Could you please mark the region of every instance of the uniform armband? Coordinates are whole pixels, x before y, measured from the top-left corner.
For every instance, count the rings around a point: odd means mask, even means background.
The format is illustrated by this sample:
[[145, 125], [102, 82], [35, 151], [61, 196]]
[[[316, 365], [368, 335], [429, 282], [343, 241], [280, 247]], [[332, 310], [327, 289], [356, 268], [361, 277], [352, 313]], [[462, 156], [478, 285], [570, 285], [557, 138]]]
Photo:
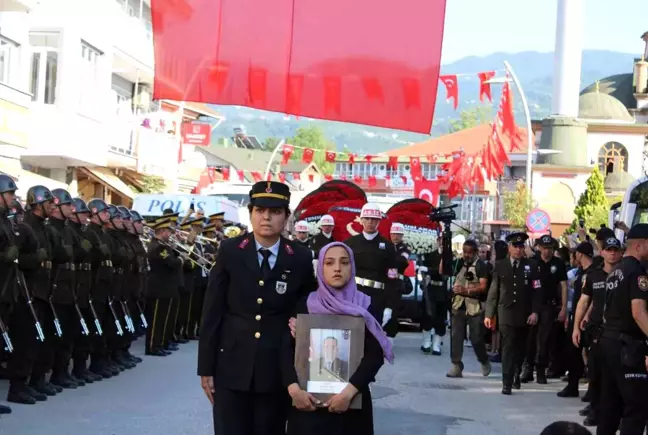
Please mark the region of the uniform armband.
[[533, 287], [535, 289], [537, 289], [541, 288], [541, 281], [538, 279], [532, 281]]
[[389, 268], [387, 272], [387, 277], [390, 279], [398, 279], [398, 275], [399, 276], [397, 268]]

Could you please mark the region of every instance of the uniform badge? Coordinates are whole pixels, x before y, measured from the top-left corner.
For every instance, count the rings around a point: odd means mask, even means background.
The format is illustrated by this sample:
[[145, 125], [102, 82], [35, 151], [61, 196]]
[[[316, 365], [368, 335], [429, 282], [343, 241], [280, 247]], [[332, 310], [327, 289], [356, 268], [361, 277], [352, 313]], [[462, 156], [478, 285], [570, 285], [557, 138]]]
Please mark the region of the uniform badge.
[[380, 242], [379, 245], [379, 249], [385, 249], [386, 246], [384, 242]]
[[398, 270], [395, 268], [392, 268], [388, 269], [387, 275], [389, 279], [394, 279], [398, 278]]
[[554, 265], [552, 265], [550, 269], [550, 270], [552, 274], [556, 273], [557, 269], [558, 268]]
[[160, 252], [160, 257], [163, 257], [161, 258], [166, 259], [169, 255], [169, 254], [166, 249], [165, 249]]
[[638, 279], [638, 286], [641, 291], [648, 291], [648, 277], [644, 275], [645, 276], [640, 276]]
[[529, 265], [525, 265], [524, 267], [525, 271], [530, 271], [530, 267]]
[[294, 252], [290, 245], [285, 245], [286, 251], [289, 255], [293, 255], [294, 253]]
[[534, 280], [533, 283], [533, 288], [536, 289], [540, 288], [541, 287], [541, 283], [540, 280]]
[[287, 283], [282, 281], [278, 281], [277, 280], [275, 289], [277, 293], [281, 295], [287, 292]]
[[285, 273], [281, 275], [281, 279], [285, 279], [283, 280], [287, 279], [287, 275]]
[[249, 239], [248, 238], [244, 238], [246, 239], [243, 239], [239, 246], [240, 249], [244, 249], [247, 245], [249, 243]]

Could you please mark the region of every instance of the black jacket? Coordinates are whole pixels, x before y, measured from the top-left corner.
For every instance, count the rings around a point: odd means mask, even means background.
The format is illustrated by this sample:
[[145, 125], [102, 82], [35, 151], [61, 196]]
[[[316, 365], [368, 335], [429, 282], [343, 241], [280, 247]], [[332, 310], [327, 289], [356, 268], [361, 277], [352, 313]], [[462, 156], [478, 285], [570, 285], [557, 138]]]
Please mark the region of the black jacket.
[[8, 220], [5, 216], [0, 216], [0, 302], [10, 303], [14, 301], [16, 296], [15, 263], [15, 259], [7, 255], [7, 250], [13, 247], [17, 248], [16, 239], [12, 222]]
[[92, 244], [88, 238], [88, 231], [86, 226], [72, 221], [68, 221], [67, 226], [74, 236], [74, 262], [76, 266], [75, 279], [74, 283], [77, 300], [79, 307], [86, 308], [90, 305], [88, 303], [92, 282], [91, 258], [92, 250]]
[[44, 301], [49, 301], [50, 291], [50, 274], [52, 270], [47, 268], [47, 264], [52, 261], [52, 248], [49, 239], [45, 230], [45, 219], [28, 212], [25, 215], [23, 225], [30, 227], [23, 232], [25, 238], [32, 237], [36, 240], [35, 244], [25, 242], [25, 250], [35, 255], [38, 249], [43, 247], [47, 252], [47, 258], [39, 262], [35, 261], [23, 261], [22, 255], [19, 261], [20, 267], [24, 274], [28, 288], [34, 298]]
[[217, 262], [211, 273], [204, 303], [199, 345], [198, 372], [199, 376], [216, 376], [215, 384], [232, 390], [270, 393], [282, 390], [280, 363], [280, 351], [283, 337], [288, 327], [288, 319], [295, 314], [297, 302], [316, 289], [317, 283], [313, 271], [311, 256], [307, 249], [282, 237], [280, 243], [275, 264], [269, 278], [264, 280], [259, 261], [254, 236], [251, 234], [225, 240], [221, 243]]
[[58, 219], [49, 219], [45, 227], [52, 250], [52, 268], [50, 280], [52, 289], [51, 291], [52, 301], [56, 303], [70, 305], [74, 304], [75, 300], [73, 289], [75, 275], [74, 252], [74, 236], [70, 229], [66, 227], [66, 221]]
[[110, 236], [108, 236], [102, 226], [92, 223], [87, 226], [86, 234], [92, 245], [90, 257], [91, 261], [92, 277], [91, 295], [93, 302], [98, 304], [107, 302], [110, 295], [113, 281], [113, 269], [111, 261], [111, 252], [110, 248], [111, 242]]
[[152, 298], [172, 298], [178, 296], [179, 278], [182, 265], [182, 261], [172, 249], [167, 245], [160, 242], [154, 238], [148, 246], [148, 261], [150, 266], [150, 270], [148, 278], [146, 296]]

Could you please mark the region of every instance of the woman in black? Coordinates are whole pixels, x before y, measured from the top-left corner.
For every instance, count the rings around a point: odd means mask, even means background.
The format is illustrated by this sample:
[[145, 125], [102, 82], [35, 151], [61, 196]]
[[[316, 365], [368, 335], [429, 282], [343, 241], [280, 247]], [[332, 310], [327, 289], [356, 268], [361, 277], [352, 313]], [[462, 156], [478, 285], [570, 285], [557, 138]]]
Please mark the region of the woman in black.
[[[371, 298], [357, 290], [355, 282], [355, 268], [352, 250], [343, 243], [335, 242], [322, 247], [318, 260], [318, 290], [312, 293], [297, 306], [297, 313], [340, 315], [364, 317], [366, 327], [363, 358], [344, 389], [323, 404], [309, 393], [300, 388], [294, 365], [294, 340], [290, 334], [286, 333], [282, 355], [282, 374], [284, 383], [292, 399], [293, 407], [288, 418], [288, 435], [373, 435], [373, 420], [371, 396], [369, 387], [383, 363], [383, 358], [393, 363], [393, 356], [391, 344], [376, 318], [380, 313], [372, 313]], [[357, 394], [361, 394], [362, 409], [349, 409], [351, 401]]]

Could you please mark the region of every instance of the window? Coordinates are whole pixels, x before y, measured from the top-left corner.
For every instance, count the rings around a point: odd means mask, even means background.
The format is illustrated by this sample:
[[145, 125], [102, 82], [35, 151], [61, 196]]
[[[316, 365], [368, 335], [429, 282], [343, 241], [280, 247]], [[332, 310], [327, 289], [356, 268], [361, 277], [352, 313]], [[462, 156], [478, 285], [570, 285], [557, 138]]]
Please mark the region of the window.
[[82, 40], [80, 50], [81, 57], [80, 68], [80, 80], [81, 84], [80, 97], [80, 110], [84, 112], [92, 112], [97, 109], [96, 101], [98, 100], [97, 95], [100, 88], [98, 81], [100, 59], [102, 55], [100, 51], [83, 41]]
[[626, 149], [622, 144], [615, 142], [609, 142], [601, 147], [598, 156], [598, 161], [599, 169], [604, 177], [614, 172], [627, 171], [628, 169], [628, 154]]
[[8, 39], [0, 36], [0, 82], [11, 86], [13, 77], [12, 65], [16, 68], [20, 63], [18, 58], [19, 50], [19, 45]]
[[56, 92], [58, 65], [58, 57], [59, 33], [31, 33], [29, 40], [32, 47], [31, 70], [31, 83], [30, 90], [33, 95], [32, 100], [44, 104], [54, 104], [56, 99]]

